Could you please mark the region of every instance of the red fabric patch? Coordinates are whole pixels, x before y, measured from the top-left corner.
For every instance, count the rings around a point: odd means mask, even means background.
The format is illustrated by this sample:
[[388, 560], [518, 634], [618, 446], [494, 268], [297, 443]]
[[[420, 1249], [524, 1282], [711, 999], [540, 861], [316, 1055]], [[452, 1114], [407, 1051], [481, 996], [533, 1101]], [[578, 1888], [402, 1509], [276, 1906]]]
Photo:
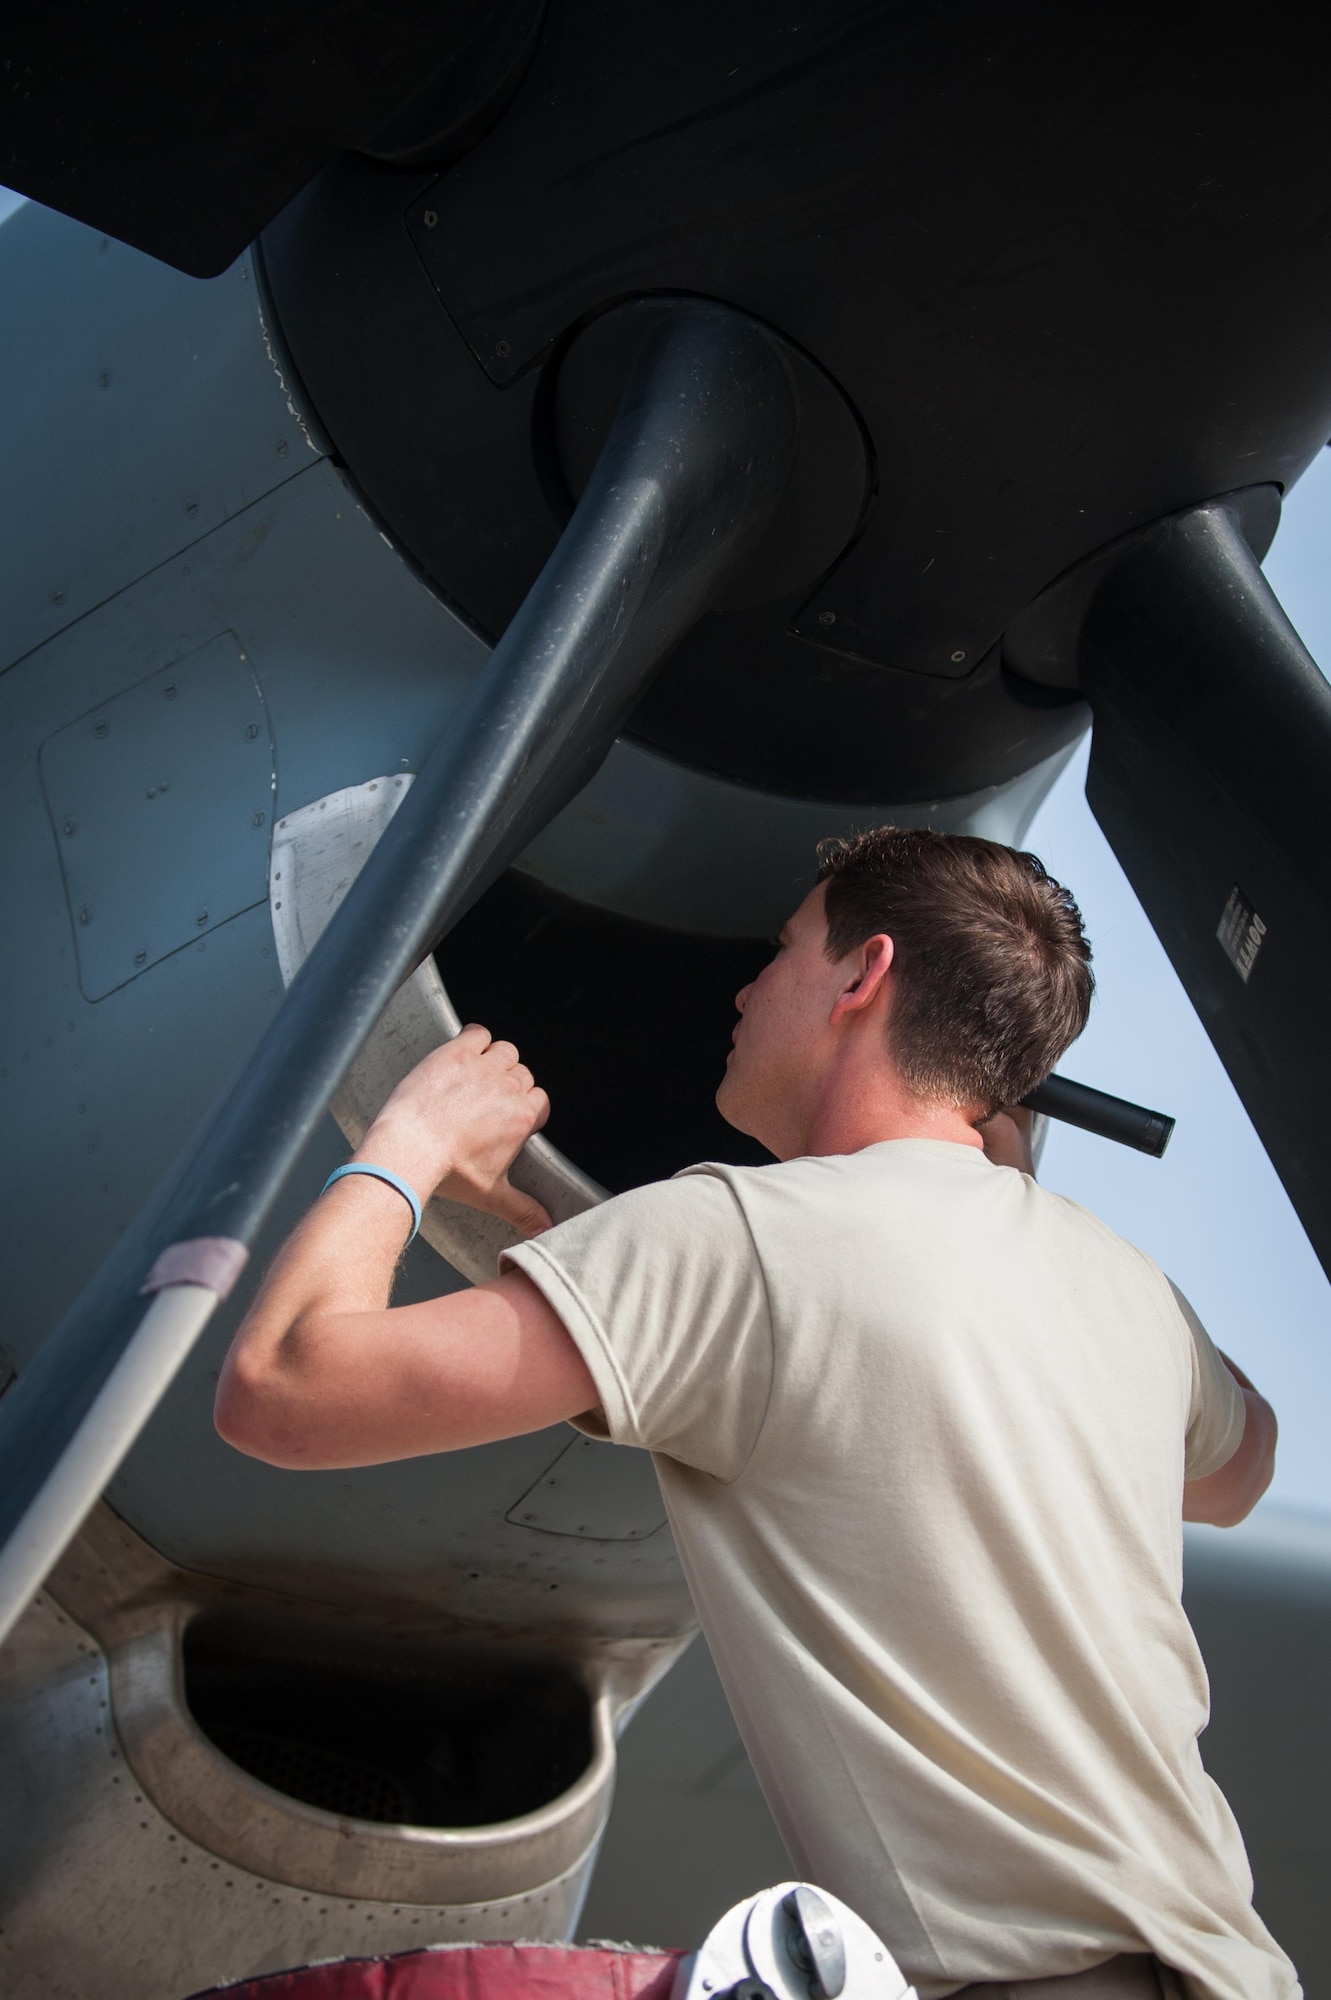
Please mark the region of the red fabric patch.
[[371, 1959], [349, 1960], [277, 1973], [196, 1994], [191, 2000], [209, 2000], [212, 1994], [230, 2000], [668, 2000], [680, 1952], [641, 1952], [499, 1944], [414, 1951]]

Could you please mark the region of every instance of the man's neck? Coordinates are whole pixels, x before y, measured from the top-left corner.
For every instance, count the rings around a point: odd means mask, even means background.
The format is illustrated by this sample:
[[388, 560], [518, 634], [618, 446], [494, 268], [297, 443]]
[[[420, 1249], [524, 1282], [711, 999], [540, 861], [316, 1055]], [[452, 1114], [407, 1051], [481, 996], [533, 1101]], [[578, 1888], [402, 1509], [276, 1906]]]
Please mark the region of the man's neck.
[[811, 1119], [807, 1145], [802, 1150], [812, 1157], [855, 1153], [873, 1144], [906, 1139], [928, 1139], [983, 1149], [983, 1141], [969, 1113], [960, 1107], [929, 1102], [894, 1090], [853, 1095], [839, 1102], [836, 1097], [819, 1105]]

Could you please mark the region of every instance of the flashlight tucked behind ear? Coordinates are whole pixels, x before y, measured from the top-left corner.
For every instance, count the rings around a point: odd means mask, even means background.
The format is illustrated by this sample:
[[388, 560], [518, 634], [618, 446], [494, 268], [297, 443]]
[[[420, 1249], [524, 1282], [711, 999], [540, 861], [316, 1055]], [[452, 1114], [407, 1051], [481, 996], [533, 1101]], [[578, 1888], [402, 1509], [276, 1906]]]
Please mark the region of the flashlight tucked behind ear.
[[1174, 1129], [1175, 1120], [1166, 1114], [1148, 1109], [1058, 1075], [1051, 1075], [1022, 1101], [1026, 1108], [1136, 1149], [1157, 1158], [1163, 1156]]

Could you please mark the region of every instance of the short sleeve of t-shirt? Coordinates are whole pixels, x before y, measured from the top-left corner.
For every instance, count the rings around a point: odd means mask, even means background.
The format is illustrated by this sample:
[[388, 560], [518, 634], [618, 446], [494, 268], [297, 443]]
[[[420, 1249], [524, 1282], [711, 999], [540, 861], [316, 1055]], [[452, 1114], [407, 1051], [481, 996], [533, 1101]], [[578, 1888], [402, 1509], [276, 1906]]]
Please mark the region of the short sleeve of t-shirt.
[[1184, 1295], [1171, 1283], [1171, 1289], [1192, 1337], [1192, 1386], [1185, 1450], [1185, 1480], [1191, 1481], [1206, 1477], [1222, 1468], [1236, 1452], [1243, 1437], [1247, 1411], [1239, 1385], [1229, 1371], [1202, 1324]]
[[661, 1452], [728, 1482], [741, 1474], [762, 1429], [773, 1377], [772, 1331], [763, 1272], [739, 1204], [721, 1172], [704, 1167], [618, 1196], [504, 1253], [504, 1262], [520, 1270], [539, 1288], [578, 1345], [599, 1392], [604, 1423], [596, 1412], [576, 1421], [588, 1433]]

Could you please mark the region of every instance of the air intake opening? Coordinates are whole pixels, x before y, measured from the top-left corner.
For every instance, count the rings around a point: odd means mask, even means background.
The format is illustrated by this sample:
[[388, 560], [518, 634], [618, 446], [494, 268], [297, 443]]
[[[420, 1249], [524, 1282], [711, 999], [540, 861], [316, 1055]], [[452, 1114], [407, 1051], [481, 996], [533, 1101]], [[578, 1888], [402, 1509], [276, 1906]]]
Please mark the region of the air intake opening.
[[735, 1023], [734, 995], [765, 965], [773, 950], [768, 940], [715, 938], [669, 930], [589, 907], [512, 870], [494, 885], [452, 931], [435, 955], [440, 973], [460, 1018], [482, 1022], [497, 1036], [512, 1040], [552, 1100], [546, 1136], [583, 1170], [613, 1192], [659, 1179], [702, 1159], [752, 1166], [771, 1162], [771, 1154], [727, 1125], [713, 1106]]
[[589, 1766], [593, 1747], [589, 1694], [574, 1668], [556, 1659], [468, 1645], [407, 1668], [381, 1662], [346, 1663], [309, 1643], [197, 1621], [184, 1635], [183, 1654], [186, 1703], [201, 1730], [233, 1763], [278, 1792], [327, 1812], [368, 1821], [446, 1828], [488, 1825], [529, 1814], [563, 1795]]

